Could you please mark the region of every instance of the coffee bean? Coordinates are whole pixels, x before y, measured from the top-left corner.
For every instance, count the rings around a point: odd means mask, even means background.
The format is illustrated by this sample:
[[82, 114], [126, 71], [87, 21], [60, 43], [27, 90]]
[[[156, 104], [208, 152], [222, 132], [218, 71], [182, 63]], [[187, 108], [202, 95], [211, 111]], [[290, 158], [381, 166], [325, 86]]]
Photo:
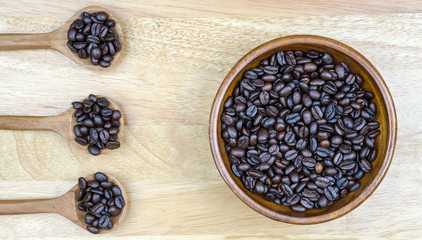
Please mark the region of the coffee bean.
[[305, 197], [303, 197], [302, 199], [301, 197], [300, 203], [302, 206], [308, 209], [312, 209], [314, 206], [313, 200], [312, 202], [310, 199], [309, 199]]
[[310, 168], [314, 168], [316, 165], [316, 160], [314, 158], [310, 157], [307, 157], [303, 159], [302, 164], [306, 167]]
[[114, 196], [120, 196], [122, 193], [120, 187], [116, 185], [115, 184], [112, 188], [112, 193], [113, 191]]
[[95, 156], [99, 154], [100, 154], [100, 149], [97, 147], [93, 145], [90, 145], [88, 148], [88, 150], [91, 154]]
[[108, 213], [112, 216], [117, 216], [121, 213], [121, 209], [120, 209], [115, 206], [110, 206], [109, 211], [108, 209]]
[[88, 141], [85, 139], [80, 137], [76, 137], [78, 138], [75, 138], [75, 141], [81, 145], [84, 146], [88, 145]]
[[109, 141], [106, 145], [107, 148], [112, 150], [115, 149], [119, 148], [120, 146], [120, 142], [116, 141]]
[[87, 185], [87, 183], [85, 179], [86, 178], [80, 177], [78, 180], [78, 184], [80, 189], [86, 189]]
[[100, 172], [97, 172], [94, 176], [95, 180], [100, 183], [102, 182], [106, 182], [108, 179], [108, 177], [104, 174]]
[[323, 195], [318, 199], [318, 200], [317, 204], [319, 208], [323, 208], [327, 206], [328, 205], [328, 201], [326, 197]]
[[100, 195], [96, 193], [95, 192], [92, 196], [92, 200], [91, 200], [93, 204], [96, 204], [100, 202], [101, 200], [101, 195]]
[[319, 187], [324, 188], [328, 187], [329, 183], [329, 180], [325, 177], [317, 177], [315, 180], [315, 184]]
[[291, 207], [292, 210], [298, 212], [302, 212], [306, 211], [306, 208], [301, 205], [297, 204], [293, 205]]
[[93, 215], [88, 213], [88, 214], [85, 215], [85, 223], [90, 225], [91, 224], [95, 221], [96, 217]]
[[356, 182], [353, 186], [348, 189], [349, 192], [352, 192], [356, 190], [360, 187], [360, 183], [358, 182]]
[[117, 208], [121, 209], [125, 206], [125, 202], [122, 196], [120, 195], [121, 196], [117, 196], [115, 199], [115, 204]]
[[76, 41], [76, 37], [77, 31], [75, 28], [70, 28], [68, 31], [68, 37], [69, 41], [73, 41], [72, 42]]
[[92, 233], [94, 234], [98, 234], [100, 232], [98, 228], [90, 226], [87, 226], [87, 230]]

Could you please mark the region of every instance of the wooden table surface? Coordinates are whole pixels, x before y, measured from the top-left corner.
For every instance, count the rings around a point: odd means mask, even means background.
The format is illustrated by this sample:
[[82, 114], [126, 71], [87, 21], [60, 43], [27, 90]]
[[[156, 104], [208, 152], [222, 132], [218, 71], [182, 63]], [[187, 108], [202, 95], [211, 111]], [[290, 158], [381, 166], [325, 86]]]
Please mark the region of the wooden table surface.
[[[60, 113], [69, 107], [71, 102], [94, 92], [117, 100], [124, 110], [127, 121], [122, 148], [95, 158], [81, 151], [55, 133], [42, 131], [0, 131], [0, 199], [48, 198], [61, 195], [77, 182], [77, 178], [100, 170], [112, 173], [128, 188], [128, 216], [120, 227], [101, 238], [112, 237], [142, 239], [341, 239], [345, 238], [362, 239], [420, 239], [422, 235], [422, 113], [420, 105], [422, 101], [422, 6], [419, 1], [342, 1], [260, 1], [256, 0], [240, 1], [215, 0], [211, 1], [179, 0], [107, 1], [32, 1], [28, 0], [0, 2], [0, 33], [52, 31], [60, 26], [76, 11], [86, 6], [100, 4], [113, 12], [119, 19], [126, 35], [125, 52], [117, 68], [105, 73], [86, 69], [72, 62], [60, 53], [52, 50], [0, 51], [0, 115], [51, 115]], [[327, 223], [308, 226], [299, 226], [273, 221], [251, 210], [230, 191], [216, 170], [210, 150], [208, 136], [208, 121], [211, 105], [217, 89], [231, 67], [249, 50], [271, 39], [291, 34], [314, 34], [334, 38], [347, 44], [359, 51], [375, 65], [384, 78], [394, 98], [398, 117], [398, 139], [393, 162], [383, 182], [371, 197], [358, 208], [345, 216]], [[95, 237], [59, 215], [51, 214], [0, 216], [0, 238], [67, 238], [78, 239]]]

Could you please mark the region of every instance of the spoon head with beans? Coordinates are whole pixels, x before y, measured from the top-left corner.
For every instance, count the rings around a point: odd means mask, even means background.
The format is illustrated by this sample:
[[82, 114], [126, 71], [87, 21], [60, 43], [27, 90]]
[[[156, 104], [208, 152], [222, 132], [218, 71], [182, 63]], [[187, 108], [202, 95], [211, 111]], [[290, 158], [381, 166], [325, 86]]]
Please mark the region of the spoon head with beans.
[[[75, 13], [62, 27], [51, 33], [54, 37], [50, 39], [52, 47], [58, 50], [70, 59], [78, 64], [85, 66], [91, 69], [103, 69], [101, 70], [109, 69], [115, 67], [122, 54], [124, 49], [123, 44], [124, 39], [123, 34], [122, 28], [119, 22], [115, 16], [110, 12], [103, 7], [95, 6], [91, 6], [82, 9]], [[93, 65], [90, 60], [89, 55], [87, 58], [83, 59], [79, 57], [77, 52], [73, 52], [67, 45], [68, 41], [68, 32], [70, 27], [76, 19], [81, 19], [81, 14], [85, 12], [90, 14], [100, 12], [106, 13], [109, 19], [114, 20], [114, 26], [110, 27], [113, 31], [116, 36], [116, 40], [120, 43], [121, 47], [120, 51], [116, 51], [116, 53], [112, 56], [112, 60], [109, 67], [105, 68], [98, 65]], [[88, 33], [84, 36], [85, 38], [84, 42], [91, 33]], [[86, 27], [87, 23], [82, 26]], [[91, 25], [92, 26], [94, 22], [92, 22]], [[110, 53], [105, 55], [111, 55]]]
[[[81, 124], [81, 122], [78, 123], [75, 114], [77, 110], [72, 107], [67, 110], [61, 114], [54, 117], [50, 120], [50, 129], [58, 133], [75, 145], [79, 149], [82, 151], [88, 152], [87, 148], [90, 144], [87, 140], [87, 145], [82, 145], [75, 141], [78, 136], [75, 135], [75, 126]], [[109, 135], [111, 144], [118, 142], [120, 143], [123, 137], [123, 134], [125, 122], [124, 114], [121, 108], [116, 102], [102, 96], [95, 96], [98, 100], [103, 99], [107, 99], [109, 104], [106, 107], [112, 110], [120, 112], [120, 119], [118, 120], [119, 126], [110, 128], [104, 128], [104, 126], [98, 125], [94, 125], [96, 129], [102, 128], [108, 131], [104, 133]], [[106, 143], [103, 144], [107, 147], [100, 149], [102, 153], [106, 153], [110, 151], [110, 149], [114, 149], [112, 145], [109, 150]], [[118, 132], [114, 134], [110, 134], [112, 128], [117, 128]], [[98, 131], [98, 141], [101, 141], [102, 136], [100, 134], [101, 131]], [[111, 139], [111, 135], [117, 135], [117, 139]], [[87, 99], [82, 99], [80, 102], [82, 103]], [[104, 124], [107, 123], [103, 119]], [[111, 120], [107, 122], [112, 122]]]
[[[81, 203], [76, 200], [79, 193], [80, 188], [79, 184], [77, 184], [65, 194], [59, 198], [60, 206], [56, 206], [58, 213], [67, 218], [84, 229], [86, 230], [89, 225], [85, 222], [86, 212], [79, 209], [78, 206]], [[113, 176], [105, 173], [106, 176], [108, 177], [107, 182], [112, 182], [114, 186], [119, 186], [121, 193], [125, 203], [124, 207], [120, 209], [120, 214], [116, 216], [111, 216], [109, 217], [113, 224], [112, 228], [108, 230], [104, 229], [100, 229], [99, 234], [107, 233], [111, 231], [116, 229], [123, 221], [127, 213], [128, 204], [128, 200], [127, 193], [125, 189], [121, 183]], [[95, 180], [94, 175], [96, 174], [92, 174], [84, 178], [88, 182], [92, 180]]]

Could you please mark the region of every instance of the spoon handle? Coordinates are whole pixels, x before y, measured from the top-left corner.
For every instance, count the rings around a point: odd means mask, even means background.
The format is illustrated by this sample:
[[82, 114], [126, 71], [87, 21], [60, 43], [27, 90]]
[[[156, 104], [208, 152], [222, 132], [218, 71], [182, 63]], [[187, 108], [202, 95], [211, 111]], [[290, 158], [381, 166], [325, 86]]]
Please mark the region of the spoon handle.
[[56, 213], [57, 211], [56, 207], [57, 203], [56, 204], [56, 199], [38, 199], [34, 200], [4, 200], [0, 201], [0, 215], [26, 214], [37, 213]]
[[32, 49], [53, 48], [57, 45], [58, 36], [57, 32], [49, 32], [51, 33], [33, 34], [0, 34], [0, 50], [11, 50]]
[[56, 131], [56, 129], [57, 121], [56, 123], [57, 116], [44, 117], [24, 116], [0, 116], [0, 129], [9, 130], [49, 130]]

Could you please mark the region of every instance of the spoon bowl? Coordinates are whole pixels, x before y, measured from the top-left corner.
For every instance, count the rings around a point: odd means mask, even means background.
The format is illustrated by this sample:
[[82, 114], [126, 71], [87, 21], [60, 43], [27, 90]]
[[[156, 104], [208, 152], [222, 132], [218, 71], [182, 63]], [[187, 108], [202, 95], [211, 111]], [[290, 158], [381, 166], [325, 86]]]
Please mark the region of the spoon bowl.
[[[75, 186], [71, 188], [68, 192], [59, 197], [50, 199], [19, 200], [4, 200], [0, 201], [0, 215], [30, 214], [37, 213], [54, 213], [59, 214], [86, 230], [87, 230], [87, 225], [85, 222], [85, 213], [77, 208], [79, 203], [75, 200], [79, 187], [77, 183]], [[121, 183], [114, 177], [107, 173], [103, 173], [108, 176], [109, 181], [120, 187], [124, 200], [125, 198], [126, 205], [118, 216], [111, 216], [110, 218], [113, 223], [113, 228], [109, 230], [101, 229], [100, 234], [107, 233], [117, 228], [123, 221], [127, 214], [128, 202], [127, 192]], [[94, 180], [94, 174], [85, 177], [86, 181]]]
[[[72, 106], [69, 109], [62, 113], [58, 115], [41, 117], [36, 116], [0, 116], [0, 129], [9, 130], [46, 130], [53, 131], [59, 134], [72, 143], [79, 149], [86, 151], [88, 153], [87, 147], [79, 144], [75, 141], [76, 137], [72, 128], [77, 124], [76, 119], [73, 115], [75, 111]], [[120, 123], [117, 141], [121, 142], [123, 137], [124, 125], [124, 114], [122, 110], [118, 104], [114, 101], [110, 100], [110, 98], [107, 98], [110, 103], [109, 107], [114, 110], [119, 110], [121, 113]], [[110, 151], [110, 150], [106, 148], [102, 150], [101, 149], [101, 153], [106, 153]], [[97, 95], [99, 98], [104, 96]], [[81, 102], [84, 100], [83, 98]]]
[[[98, 6], [90, 6], [80, 10], [73, 15], [63, 26], [52, 32], [37, 34], [0, 34], [0, 50], [10, 50], [33, 49], [53, 49], [57, 50], [74, 62], [89, 68], [98, 70], [99, 69], [103, 70], [112, 68], [117, 64], [124, 49], [124, 41], [122, 28], [119, 22], [115, 16], [105, 8]], [[109, 18], [115, 20], [114, 31], [118, 40], [122, 44], [122, 49], [113, 56], [113, 60], [108, 68], [104, 68], [98, 65], [93, 65], [88, 58], [84, 59], [79, 58], [77, 53], [72, 52], [67, 45], [68, 40], [67, 35], [70, 26], [74, 20], [79, 19], [82, 12], [92, 13], [102, 11], [108, 14]]]

